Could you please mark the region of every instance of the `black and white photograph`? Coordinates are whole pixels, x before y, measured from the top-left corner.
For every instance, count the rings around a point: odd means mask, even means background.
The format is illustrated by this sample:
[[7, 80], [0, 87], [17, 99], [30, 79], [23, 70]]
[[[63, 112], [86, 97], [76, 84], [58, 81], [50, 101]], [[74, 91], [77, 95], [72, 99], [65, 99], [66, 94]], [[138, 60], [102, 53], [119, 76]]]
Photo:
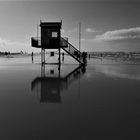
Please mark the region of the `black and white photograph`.
[[129, 140], [140, 140], [140, 45], [140, 0], [0, 0], [0, 140]]

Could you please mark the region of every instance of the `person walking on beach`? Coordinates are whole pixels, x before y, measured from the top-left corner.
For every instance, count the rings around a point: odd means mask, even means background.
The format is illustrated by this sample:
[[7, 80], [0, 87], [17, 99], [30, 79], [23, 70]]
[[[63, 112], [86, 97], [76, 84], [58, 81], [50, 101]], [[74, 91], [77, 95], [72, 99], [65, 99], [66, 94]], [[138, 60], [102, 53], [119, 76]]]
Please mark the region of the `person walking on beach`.
[[86, 62], [87, 54], [86, 52], [82, 52], [83, 63], [86, 64], [87, 60]]
[[34, 61], [34, 53], [32, 51], [31, 55], [32, 59], [32, 64]]
[[90, 61], [90, 54], [88, 54], [89, 58]]
[[32, 51], [31, 55], [33, 58], [34, 53]]
[[64, 51], [62, 54], [62, 60], [64, 63]]

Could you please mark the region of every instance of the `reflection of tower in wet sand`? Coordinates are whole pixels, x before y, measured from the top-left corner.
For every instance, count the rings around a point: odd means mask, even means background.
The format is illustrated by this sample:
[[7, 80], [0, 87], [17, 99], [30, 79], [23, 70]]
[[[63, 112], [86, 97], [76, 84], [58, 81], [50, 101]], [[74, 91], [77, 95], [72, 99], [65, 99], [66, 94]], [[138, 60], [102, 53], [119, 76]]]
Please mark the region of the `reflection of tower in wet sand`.
[[[61, 103], [61, 97], [60, 93], [65, 89], [67, 89], [69, 85], [77, 79], [85, 72], [85, 68], [84, 66], [80, 66], [75, 69], [66, 75], [67, 76], [61, 77], [60, 72], [60, 66], [58, 69], [58, 74], [56, 75], [53, 70], [50, 70], [50, 75], [45, 76], [45, 65], [44, 63], [41, 67], [41, 77], [37, 77], [32, 81], [31, 85], [32, 87], [32, 91], [34, 90], [40, 86], [40, 101], [41, 103], [45, 102], [54, 103]], [[53, 75], [55, 76], [52, 76]]]

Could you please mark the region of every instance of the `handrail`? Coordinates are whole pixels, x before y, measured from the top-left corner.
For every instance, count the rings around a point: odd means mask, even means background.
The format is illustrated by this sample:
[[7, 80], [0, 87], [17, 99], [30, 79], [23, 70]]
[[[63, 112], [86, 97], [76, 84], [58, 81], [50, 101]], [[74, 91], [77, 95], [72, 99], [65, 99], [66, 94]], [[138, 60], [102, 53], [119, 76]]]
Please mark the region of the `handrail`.
[[69, 54], [80, 63], [83, 64], [82, 60], [81, 62], [77, 57], [74, 57], [76, 56], [72, 54], [64, 48], [61, 48], [64, 50]]
[[[61, 48], [69, 54], [80, 63], [83, 64], [83, 63], [80, 59], [82, 55], [82, 53], [71, 44], [65, 39], [63, 38], [61, 38], [61, 42], [62, 40], [61, 44]], [[64, 47], [63, 45], [64, 43]]]
[[69, 41], [61, 37], [61, 39], [65, 41], [65, 43], [66, 41], [68, 45], [69, 45], [77, 51], [81, 53], [80, 54], [82, 53], [70, 43], [68, 42]]

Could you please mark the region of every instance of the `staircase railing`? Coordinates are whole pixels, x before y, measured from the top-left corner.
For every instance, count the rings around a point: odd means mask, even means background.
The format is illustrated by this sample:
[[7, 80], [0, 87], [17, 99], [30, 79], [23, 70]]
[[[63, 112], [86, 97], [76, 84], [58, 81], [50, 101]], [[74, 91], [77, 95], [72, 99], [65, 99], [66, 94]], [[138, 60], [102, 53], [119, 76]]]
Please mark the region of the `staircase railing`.
[[83, 64], [82, 59], [81, 61], [82, 55], [82, 53], [71, 44], [68, 42], [69, 41], [63, 38], [61, 38], [61, 48], [64, 50], [74, 58], [80, 63]]

